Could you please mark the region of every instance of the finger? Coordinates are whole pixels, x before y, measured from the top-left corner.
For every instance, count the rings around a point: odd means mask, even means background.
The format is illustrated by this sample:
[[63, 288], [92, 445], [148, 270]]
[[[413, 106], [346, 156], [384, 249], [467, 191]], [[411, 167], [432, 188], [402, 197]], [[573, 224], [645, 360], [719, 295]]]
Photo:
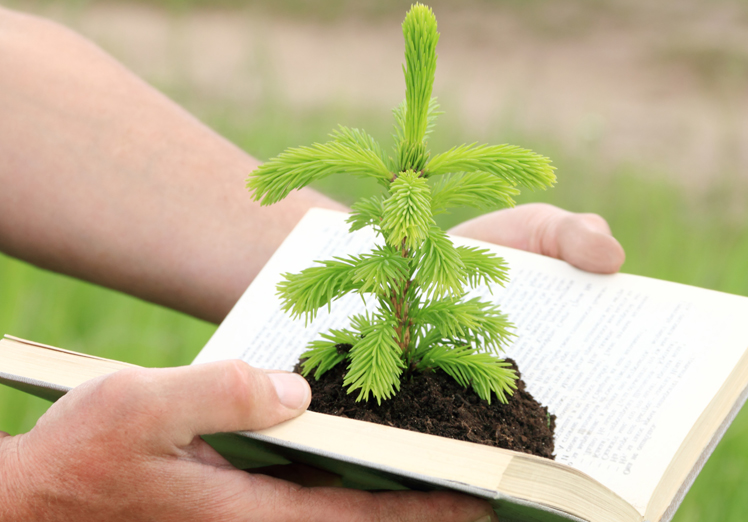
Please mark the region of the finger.
[[142, 422], [157, 424], [161, 433], [167, 429], [172, 442], [180, 446], [188, 446], [196, 436], [213, 433], [263, 429], [297, 416], [307, 408], [311, 398], [311, 392], [307, 382], [300, 375], [284, 372], [264, 372], [238, 360], [230, 360], [177, 368], [124, 370], [111, 375], [101, 383], [100, 397], [105, 401], [109, 400], [123, 410], [139, 417]]
[[624, 250], [611, 234], [608, 226], [604, 219], [594, 214], [574, 214], [549, 204], [535, 203], [495, 212], [470, 220], [450, 230], [452, 234], [481, 240], [528, 251], [564, 260], [581, 269], [601, 273], [609, 273], [616, 272], [625, 260]]
[[306, 503], [310, 517], [304, 520], [339, 522], [354, 520], [364, 522], [372, 521], [425, 522], [491, 522], [497, 520], [492, 508], [484, 501], [470, 497], [444, 492], [423, 493], [411, 492], [400, 492], [372, 493], [360, 492], [354, 496], [344, 495], [345, 490], [328, 489], [320, 493], [308, 489], [304, 491], [310, 500]]
[[[233, 507], [240, 513], [254, 505], [255, 519], [270, 522], [291, 522], [295, 521], [314, 522], [377, 522], [386, 521], [409, 522], [489, 522], [498, 520], [488, 502], [473, 497], [449, 492], [435, 492], [427, 493], [407, 491], [375, 493], [339, 488], [306, 488], [264, 475], [246, 475], [247, 486], [244, 495], [239, 495], [243, 502]], [[262, 508], [258, 511], [256, 503], [260, 499], [264, 500]]]
[[555, 233], [555, 237], [550, 240], [556, 242], [557, 257], [583, 270], [599, 273], [614, 273], [619, 270], [625, 259], [625, 253], [619, 242], [611, 235], [607, 222], [598, 215], [590, 214], [571, 214], [562, 218], [558, 223]]

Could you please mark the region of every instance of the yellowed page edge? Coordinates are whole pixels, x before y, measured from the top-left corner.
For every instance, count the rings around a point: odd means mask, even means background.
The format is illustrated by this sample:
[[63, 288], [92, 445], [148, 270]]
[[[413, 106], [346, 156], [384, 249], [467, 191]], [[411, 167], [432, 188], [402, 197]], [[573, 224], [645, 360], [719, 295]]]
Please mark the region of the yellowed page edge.
[[567, 512], [579, 517], [597, 522], [640, 522], [643, 516], [622, 497], [588, 475], [569, 466], [531, 455], [519, 454], [513, 458], [503, 475], [499, 490], [503, 493]]
[[[13, 358], [4, 361], [4, 366], [0, 369], [3, 373], [23, 377], [29, 380], [52, 384], [67, 388], [73, 388], [91, 379], [112, 373], [118, 370], [135, 366], [128, 363], [82, 354], [45, 345], [10, 336], [4, 336], [0, 341], [0, 347], [18, 345], [22, 348], [11, 348], [14, 354]], [[52, 367], [35, 364], [35, 353], [37, 357], [43, 353], [46, 359], [55, 363]], [[88, 360], [97, 362], [94, 364], [80, 364]]]
[[[367, 422], [305, 411], [300, 417], [258, 432], [266, 436], [348, 457], [364, 460], [414, 473], [460, 482], [491, 490], [497, 490], [503, 473], [512, 458], [512, 452], [498, 448], [482, 447], [477, 444], [413, 432]], [[376, 439], [376, 446], [370, 443]], [[335, 433], [335, 438], [329, 435]]]
[[[704, 466], [705, 460], [700, 463], [704, 456], [704, 451], [709, 448], [716, 433], [721, 437], [719, 428], [723, 425], [748, 385], [748, 349], [741, 358], [738, 364], [698, 420], [681, 445], [653, 493], [645, 513], [645, 520], [655, 522], [662, 520], [664, 515], [670, 510], [674, 500], [678, 498], [684, 485], [690, 486], [688, 478], [696, 467]], [[680, 498], [686, 494], [684, 490]], [[724, 431], [729, 426], [724, 426]]]

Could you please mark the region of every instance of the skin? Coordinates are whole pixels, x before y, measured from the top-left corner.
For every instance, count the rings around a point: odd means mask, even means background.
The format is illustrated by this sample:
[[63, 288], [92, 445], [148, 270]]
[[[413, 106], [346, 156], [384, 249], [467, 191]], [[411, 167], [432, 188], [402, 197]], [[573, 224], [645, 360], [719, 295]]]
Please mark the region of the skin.
[[[78, 277], [218, 323], [304, 213], [313, 206], [344, 210], [341, 205], [309, 189], [295, 192], [280, 204], [260, 209], [242, 188], [246, 178], [259, 162], [206, 127], [83, 38], [54, 23], [0, 8], [0, 231], [0, 251], [42, 267]], [[199, 438], [199, 434], [265, 428], [299, 415], [308, 406], [310, 391], [304, 380], [280, 372], [266, 373], [237, 360], [184, 368], [127, 370], [86, 383], [56, 402], [29, 433], [13, 436], [0, 432], [0, 520], [215, 521], [427, 521], [468, 522], [496, 520], [488, 504], [452, 493], [370, 493], [327, 487], [304, 488], [286, 480], [236, 470]], [[617, 271], [625, 257], [602, 217], [588, 214], [573, 214], [548, 205], [527, 205], [486, 215], [456, 227], [452, 232], [564, 259], [583, 269], [606, 273]]]
[[288, 382], [281, 383], [288, 406], [280, 401], [269, 375], [240, 361], [227, 361], [194, 367], [126, 370], [84, 384], [53, 405], [31, 432], [19, 437], [7, 437], [2, 446], [3, 480], [0, 484], [0, 519], [10, 522], [34, 520], [67, 521], [231, 521], [379, 521], [478, 520], [489, 513], [483, 502], [455, 495], [402, 493], [374, 494], [331, 487], [307, 488], [264, 475], [250, 474], [234, 468], [197, 436], [202, 433], [265, 428], [296, 416], [307, 407], [311, 396], [307, 384], [297, 375], [280, 373]]
[[599, 215], [590, 213], [578, 214], [566, 211], [548, 204], [534, 203], [487, 214], [465, 222], [451, 229], [450, 233], [537, 253], [563, 260], [580, 269], [597, 273], [608, 274], [618, 272], [625, 259], [624, 250], [613, 236], [607, 222]]

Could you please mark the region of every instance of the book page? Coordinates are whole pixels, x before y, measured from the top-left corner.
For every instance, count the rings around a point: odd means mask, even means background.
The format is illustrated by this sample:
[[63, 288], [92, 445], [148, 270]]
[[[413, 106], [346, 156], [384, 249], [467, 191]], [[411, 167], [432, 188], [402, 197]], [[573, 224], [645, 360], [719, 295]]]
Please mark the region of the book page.
[[[642, 513], [653, 491], [682, 441], [748, 346], [748, 330], [741, 329], [741, 317], [748, 317], [748, 299], [740, 297], [626, 274], [599, 275], [582, 272], [561, 261], [508, 248], [455, 238], [456, 243], [490, 248], [509, 263], [511, 281], [505, 288], [497, 287], [475, 293], [499, 304], [515, 325], [517, 337], [506, 352], [517, 361], [529, 391], [556, 416], [556, 460], [586, 473], [623, 497]], [[306, 216], [265, 267], [199, 355], [195, 363], [238, 357], [257, 367], [292, 369], [305, 347], [320, 331], [347, 326], [347, 316], [365, 309], [361, 296], [351, 295], [332, 303], [332, 314], [324, 310], [306, 327], [303, 319], [294, 321], [281, 311], [275, 288], [283, 273], [300, 271], [316, 261], [368, 251], [375, 242], [371, 230], [349, 235], [344, 214], [314, 209]]]

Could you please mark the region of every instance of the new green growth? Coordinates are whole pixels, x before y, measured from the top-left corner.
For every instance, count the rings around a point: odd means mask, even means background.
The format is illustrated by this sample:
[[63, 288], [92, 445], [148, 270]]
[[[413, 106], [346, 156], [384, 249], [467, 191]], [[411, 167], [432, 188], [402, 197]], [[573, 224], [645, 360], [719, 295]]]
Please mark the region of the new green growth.
[[383, 241], [369, 253], [324, 261], [297, 274], [285, 274], [278, 288], [284, 310], [294, 317], [314, 318], [318, 310], [352, 291], [372, 297], [378, 305], [374, 311], [351, 317], [349, 329], [331, 330], [312, 342], [302, 357], [302, 371], [317, 378], [343, 361], [348, 365], [344, 383], [349, 393], [359, 390], [358, 400], [388, 399], [399, 390], [401, 380], [411, 374], [440, 368], [465, 387], [471, 386], [480, 397], [490, 402], [493, 393], [503, 403], [516, 387], [516, 374], [499, 355], [512, 335], [512, 325], [498, 307], [481, 299], [467, 297], [468, 290], [483, 285], [507, 283], [507, 267], [502, 259], [482, 248], [455, 246], [434, 220], [434, 216], [458, 205], [490, 210], [512, 206], [519, 187], [544, 188], [556, 182], [549, 159], [513, 145], [462, 145], [432, 156], [426, 145], [439, 111], [432, 93], [439, 35], [432, 9], [415, 3], [404, 19], [406, 100], [393, 111], [396, 123], [395, 145], [391, 155], [363, 130], [339, 126], [327, 143], [289, 149], [252, 172], [247, 184], [264, 206], [276, 203], [293, 191], [329, 175], [343, 173], [373, 178], [386, 189], [385, 194], [356, 201], [348, 220], [351, 232], [370, 226]]

